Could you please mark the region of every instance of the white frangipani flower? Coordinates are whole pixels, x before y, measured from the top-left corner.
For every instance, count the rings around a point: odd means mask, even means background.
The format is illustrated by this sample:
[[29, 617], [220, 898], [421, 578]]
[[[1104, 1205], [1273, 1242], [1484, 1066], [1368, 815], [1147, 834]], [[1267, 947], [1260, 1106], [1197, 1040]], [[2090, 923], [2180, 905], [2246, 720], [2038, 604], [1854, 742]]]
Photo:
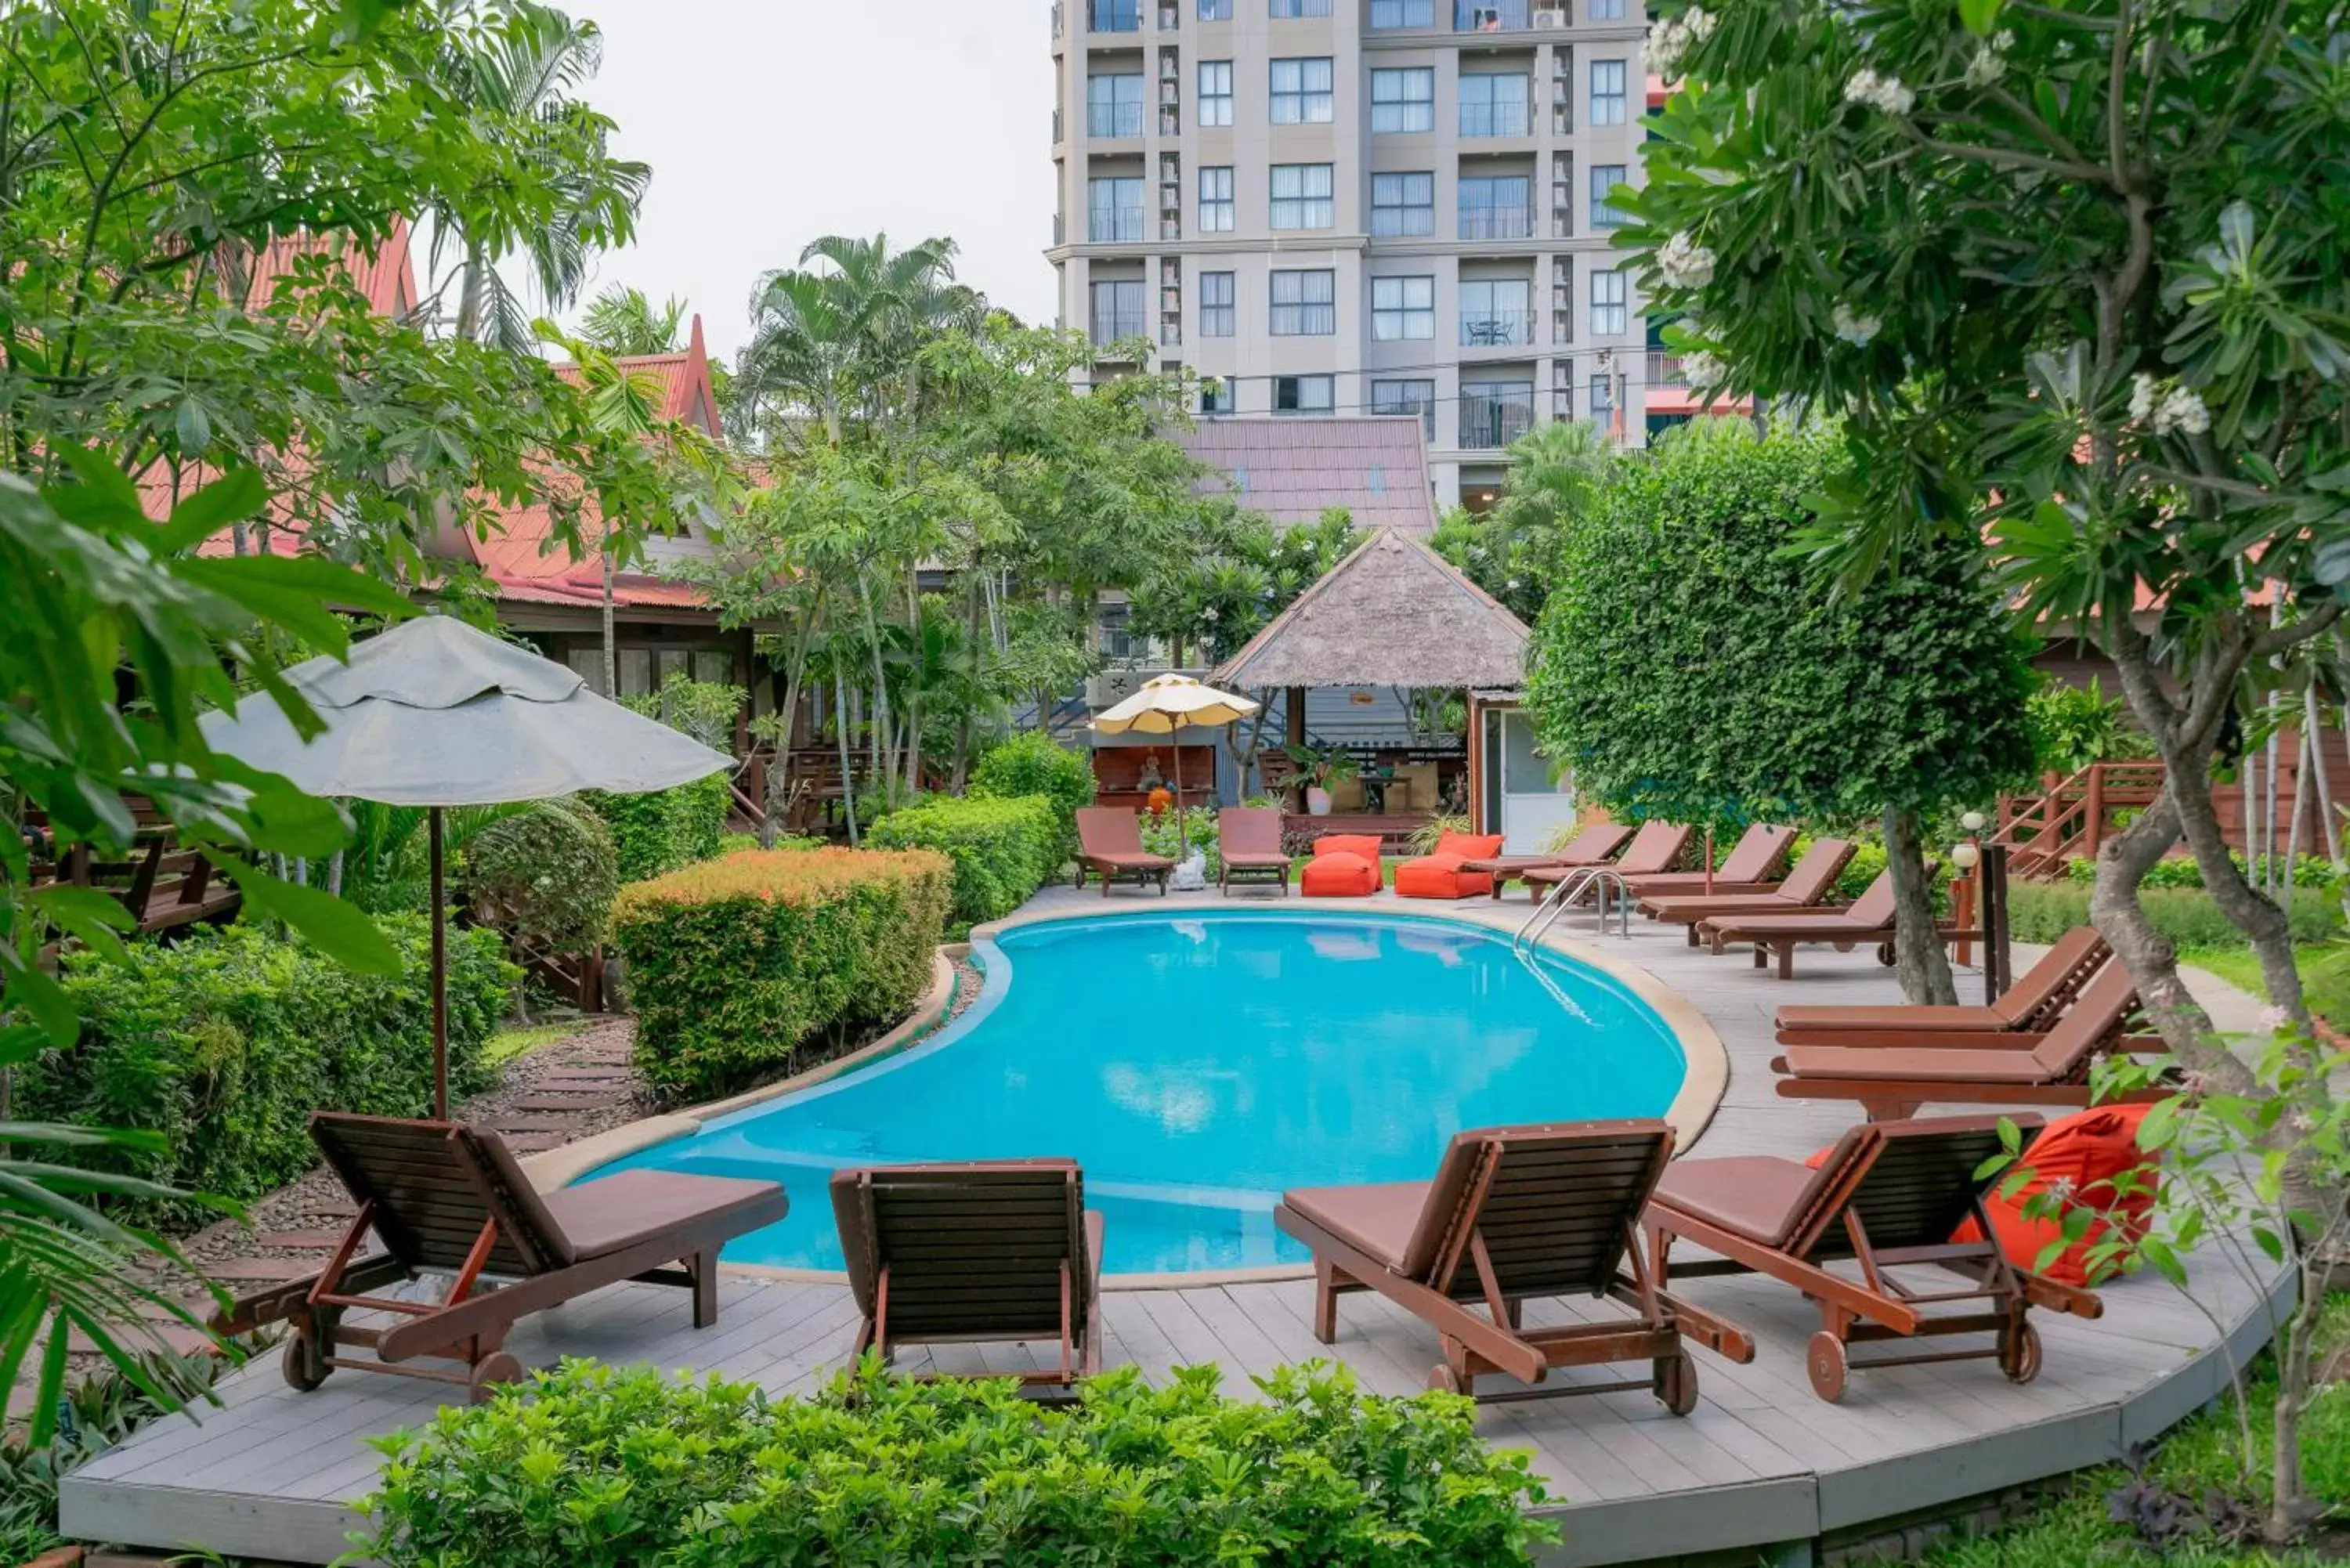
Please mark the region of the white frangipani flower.
[[1210, 606], [1203, 608], [1201, 612], [1201, 619], [1211, 622], [1218, 618], [1218, 612], [1215, 607]]
[[1865, 67], [1855, 72], [1847, 80], [1844, 91], [1846, 101], [1870, 105], [1891, 116], [1908, 115], [1915, 101], [1915, 94], [1896, 78]]
[[2166, 435], [2175, 431], [2189, 435], [2207, 433], [2211, 426], [2208, 409], [2197, 393], [2184, 387], [2172, 386], [2154, 410], [2153, 424], [2157, 435]]
[[1657, 265], [1665, 281], [1674, 287], [1700, 287], [1710, 282], [1714, 275], [1716, 261], [1715, 254], [1699, 243], [1692, 234], [1683, 232], [1671, 235], [1657, 253]]
[[2144, 423], [2151, 418], [2156, 405], [2158, 383], [2157, 378], [2149, 372], [2140, 371], [2134, 376], [2128, 414], [2133, 422]]
[[1713, 387], [1722, 379], [1725, 370], [1722, 361], [1706, 350], [1694, 350], [1682, 357], [1683, 373], [1690, 386], [1701, 389]]
[[1836, 337], [1856, 347], [1866, 347], [1882, 330], [1881, 319], [1873, 315], [1856, 315], [1849, 305], [1839, 302], [1832, 310], [1832, 321]]
[[1693, 7], [1656, 26], [1648, 43], [1648, 64], [1657, 73], [1669, 78], [1677, 76], [1689, 49], [1711, 35], [1717, 18], [1700, 7]]
[[1964, 69], [1963, 78], [1967, 85], [1978, 88], [1989, 87], [2004, 74], [2006, 64], [2004, 58], [1989, 45], [1979, 46]]

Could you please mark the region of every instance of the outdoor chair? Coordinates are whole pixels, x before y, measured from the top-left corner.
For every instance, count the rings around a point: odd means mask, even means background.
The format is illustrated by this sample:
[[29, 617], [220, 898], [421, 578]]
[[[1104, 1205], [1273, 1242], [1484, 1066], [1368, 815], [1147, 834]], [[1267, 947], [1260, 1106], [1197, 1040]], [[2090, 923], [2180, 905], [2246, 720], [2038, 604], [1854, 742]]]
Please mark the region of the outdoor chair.
[[[1684, 1342], [1700, 1344], [1737, 1363], [1752, 1360], [1752, 1339], [1736, 1327], [1667, 1295], [1651, 1262], [1644, 1262], [1637, 1232], [1639, 1216], [1670, 1157], [1674, 1135], [1662, 1120], [1626, 1120], [1490, 1128], [1461, 1132], [1451, 1141], [1431, 1181], [1288, 1190], [1274, 1210], [1274, 1224], [1313, 1251], [1317, 1283], [1313, 1332], [1324, 1345], [1336, 1342], [1337, 1297], [1367, 1289], [1381, 1294], [1439, 1332], [1444, 1360], [1430, 1372], [1429, 1386], [1475, 1395], [1481, 1375], [1504, 1373], [1529, 1387], [1476, 1396], [1488, 1400], [1646, 1389], [1679, 1416], [1693, 1408], [1698, 1396], [1696, 1369]], [[1544, 1328], [1523, 1327], [1523, 1304], [1531, 1298], [1607, 1296], [1630, 1309], [1630, 1319]], [[1540, 1387], [1551, 1368], [1649, 1362], [1649, 1375], [1639, 1380]]]
[[[1788, 1047], [1773, 1064], [1782, 1098], [1858, 1100], [1873, 1121], [1908, 1118], [1925, 1103], [2085, 1106], [2092, 1103], [2091, 1067], [2097, 1055], [2108, 1051], [2166, 1053], [2159, 1040], [2127, 1037], [2123, 1031], [2138, 1006], [2133, 982], [2124, 965], [2109, 962], [2047, 1033], [1931, 1031], [1897, 1044]], [[2176, 1089], [2154, 1086], [2109, 1096], [2106, 1104], [2168, 1097]]]
[[1930, 1046], [1943, 1033], [2046, 1032], [2110, 957], [2110, 949], [2095, 928], [2085, 926], [2071, 929], [2035, 963], [1992, 1002], [1983, 1005], [1805, 1005], [1781, 1007], [1776, 1015], [1777, 1041], [1783, 1045], [1865, 1046], [1913, 1044]]
[[[1809, 914], [1721, 915], [1700, 922], [1695, 929], [1700, 940], [1718, 955], [1733, 943], [1751, 943], [1756, 969], [1773, 967], [1781, 980], [1793, 978], [1795, 950], [1806, 944], [1829, 944], [1844, 952], [1862, 944], [1874, 944], [1879, 962], [1889, 967], [1896, 960], [1892, 943], [1897, 933], [1895, 898], [1890, 871], [1880, 873], [1857, 899], [1841, 912]], [[1944, 925], [1937, 928], [1938, 940], [1981, 940], [1982, 931]]]
[[[785, 1190], [773, 1182], [634, 1169], [561, 1190], [540, 1194], [495, 1133], [458, 1124], [318, 1112], [309, 1125], [321, 1154], [359, 1209], [328, 1262], [318, 1273], [247, 1294], [217, 1317], [214, 1328], [233, 1335], [280, 1320], [291, 1326], [281, 1364], [287, 1382], [298, 1391], [316, 1389], [335, 1368], [389, 1373], [468, 1386], [478, 1401], [493, 1384], [519, 1380], [522, 1364], [501, 1346], [518, 1320], [631, 1279], [690, 1290], [697, 1329], [717, 1321], [717, 1262], [723, 1242], [785, 1218]], [[382, 1288], [443, 1273], [454, 1277], [438, 1303]], [[342, 1319], [354, 1310], [390, 1317], [382, 1326], [352, 1325]], [[406, 1365], [416, 1360], [455, 1362], [456, 1369]], [[342, 1355], [350, 1346], [373, 1348], [372, 1359]], [[361, 1252], [371, 1233], [381, 1250]]]
[[888, 1362], [901, 1344], [1029, 1341], [1059, 1346], [1057, 1366], [1022, 1374], [1024, 1384], [1066, 1386], [1099, 1367], [1097, 1321], [1104, 1228], [1101, 1213], [1085, 1209], [1082, 1172], [1072, 1159], [1039, 1158], [1011, 1161], [921, 1164], [844, 1169], [831, 1177], [830, 1190], [853, 1298], [862, 1318], [853, 1355], [875, 1349]]
[[[1690, 826], [1653, 820], [1643, 824], [1618, 857], [1607, 866], [1623, 879], [1627, 892], [1648, 877], [1665, 873], [1682, 857], [1695, 831]], [[1551, 888], [1589, 867], [1566, 866], [1532, 868], [1524, 873], [1523, 878], [1537, 900], [1547, 896]], [[1598, 897], [1596, 880], [1578, 895], [1578, 902], [1588, 902]]]
[[1814, 909], [1831, 894], [1857, 847], [1851, 842], [1834, 838], [1817, 838], [1780, 884], [1766, 892], [1683, 896], [1637, 895], [1639, 909], [1659, 921], [1684, 925], [1690, 946], [1699, 945], [1699, 923], [1721, 916], [1784, 914]]
[[1523, 880], [1538, 899], [1542, 890], [1533, 873], [1568, 873], [1609, 861], [1634, 834], [1630, 827], [1617, 823], [1601, 823], [1586, 826], [1574, 839], [1555, 851], [1534, 855], [1506, 856], [1499, 853], [1501, 839], [1496, 836], [1492, 853], [1467, 858], [1461, 868], [1467, 872], [1487, 874], [1492, 879], [1491, 895], [1499, 901], [1509, 881]]
[[1378, 893], [1382, 883], [1381, 838], [1378, 835], [1326, 835], [1314, 841], [1311, 858], [1300, 876], [1300, 891], [1304, 896], [1331, 898], [1367, 897]]
[[1076, 884], [1082, 889], [1089, 870], [1099, 875], [1105, 898], [1118, 880], [1130, 880], [1142, 887], [1155, 880], [1164, 897], [1175, 863], [1168, 857], [1149, 853], [1141, 847], [1139, 815], [1129, 807], [1082, 807], [1075, 813], [1080, 843]]
[[1289, 890], [1290, 858], [1283, 847], [1284, 815], [1274, 808], [1232, 807], [1220, 813], [1217, 821], [1222, 867], [1218, 885], [1228, 894], [1234, 881], [1270, 879], [1277, 884], [1285, 898]]
[[[1652, 1268], [1670, 1280], [1754, 1272], [1791, 1284], [1817, 1306], [1821, 1326], [1810, 1341], [1805, 1365], [1815, 1395], [1831, 1402], [1842, 1398], [1851, 1369], [1993, 1357], [2011, 1382], [2029, 1383], [2042, 1368], [2042, 1343], [2026, 1315], [2033, 1305], [2095, 1319], [2103, 1311], [2098, 1296], [2015, 1268], [1994, 1241], [1982, 1198], [2002, 1178], [1977, 1174], [2002, 1147], [1999, 1117], [1982, 1116], [1867, 1124], [1848, 1130], [1814, 1168], [1790, 1158], [1753, 1156], [1681, 1161], [1659, 1180], [1646, 1216]], [[1851, 1360], [1850, 1345], [1987, 1334], [1989, 1345]], [[1966, 1287], [1922, 1289], [1887, 1271], [1928, 1264], [1964, 1276]], [[1669, 1252], [1679, 1241], [1715, 1255], [1713, 1259], [1674, 1262]], [[2041, 1119], [2029, 1115], [2013, 1118], [2022, 1134], [2025, 1164]], [[1969, 1220], [1978, 1227], [1973, 1241], [1953, 1240]]]
[[1433, 853], [1404, 861], [1396, 868], [1393, 888], [1399, 898], [1455, 899], [1493, 893], [1497, 886], [1494, 873], [1479, 867], [1482, 857], [1493, 856], [1502, 846], [1503, 835], [1475, 836], [1448, 831], [1440, 835]]
[[1771, 875], [1791, 851], [1796, 832], [1790, 826], [1757, 824], [1750, 826], [1711, 877], [1704, 871], [1662, 871], [1651, 874], [1627, 875], [1634, 898], [1688, 895], [1765, 893], [1778, 886]]

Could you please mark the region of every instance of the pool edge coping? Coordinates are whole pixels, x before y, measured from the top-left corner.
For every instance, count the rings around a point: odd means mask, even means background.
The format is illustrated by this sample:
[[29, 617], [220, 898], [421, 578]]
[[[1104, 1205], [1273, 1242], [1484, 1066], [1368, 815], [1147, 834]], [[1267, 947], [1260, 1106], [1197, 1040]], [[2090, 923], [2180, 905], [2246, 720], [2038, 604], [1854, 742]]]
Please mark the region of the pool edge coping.
[[[967, 943], [942, 945], [934, 955], [932, 987], [912, 1016], [881, 1039], [809, 1072], [726, 1099], [645, 1118], [522, 1159], [523, 1168], [541, 1192], [560, 1189], [600, 1166], [695, 1132], [719, 1117], [822, 1084], [902, 1048], [941, 1023], [953, 997], [958, 972], [949, 952], [956, 947], [982, 961], [1003, 932], [1035, 925], [1115, 918], [1153, 918], [1169, 912], [1160, 904], [1128, 905], [1100, 909], [1055, 909], [1019, 912], [971, 928]], [[1676, 1158], [1699, 1143], [1726, 1094], [1731, 1068], [1727, 1049], [1700, 1008], [1643, 967], [1615, 959], [1587, 943], [1562, 936], [1553, 928], [1538, 939], [1542, 946], [1602, 973], [1635, 993], [1670, 1030], [1685, 1058], [1684, 1082], [1663, 1117], [1673, 1129]], [[1239, 1284], [1285, 1282], [1314, 1277], [1311, 1262], [1178, 1272], [1105, 1273], [1101, 1289], [1135, 1292]], [[1337, 913], [1401, 915], [1500, 932], [1513, 928], [1505, 905], [1492, 910], [1399, 909], [1388, 901], [1297, 897], [1274, 902], [1253, 899], [1227, 906], [1235, 909], [1318, 910]], [[722, 1262], [722, 1272], [798, 1283], [844, 1284], [846, 1272]]]

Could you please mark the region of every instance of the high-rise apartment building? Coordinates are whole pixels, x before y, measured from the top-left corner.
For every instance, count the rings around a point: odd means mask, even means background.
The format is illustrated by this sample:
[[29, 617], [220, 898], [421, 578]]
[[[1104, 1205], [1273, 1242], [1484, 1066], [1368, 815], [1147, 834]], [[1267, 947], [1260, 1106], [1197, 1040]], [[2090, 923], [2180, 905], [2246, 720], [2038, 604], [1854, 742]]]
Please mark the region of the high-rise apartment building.
[[1059, 198], [1053, 247], [1063, 320], [1100, 340], [1149, 337], [1159, 367], [1187, 367], [1204, 378], [1201, 414], [1419, 413], [1424, 422], [1439, 502], [1480, 502], [1498, 487], [1503, 448], [1539, 419], [1594, 419], [1633, 444], [1644, 441], [1651, 357], [1637, 280], [1612, 240], [1615, 189], [1638, 181], [1646, 104], [1643, 0], [1064, 0], [1051, 11], [1057, 88], [1052, 134]]

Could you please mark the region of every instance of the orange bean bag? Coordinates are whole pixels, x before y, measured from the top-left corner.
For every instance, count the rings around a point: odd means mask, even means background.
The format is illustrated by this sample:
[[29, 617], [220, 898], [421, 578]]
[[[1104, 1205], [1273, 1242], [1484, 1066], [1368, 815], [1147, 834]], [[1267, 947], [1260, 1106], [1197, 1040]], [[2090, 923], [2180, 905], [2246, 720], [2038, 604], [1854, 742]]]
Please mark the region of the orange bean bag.
[[1462, 862], [1498, 855], [1503, 835], [1473, 836], [1447, 831], [1441, 835], [1434, 853], [1405, 862], [1397, 868], [1394, 885], [1398, 897], [1451, 899], [1490, 895], [1494, 888], [1491, 872], [1461, 870]]
[[[1992, 1191], [1984, 1205], [2004, 1256], [2012, 1267], [2036, 1272], [2058, 1284], [2086, 1287], [2088, 1253], [2117, 1225], [2133, 1241], [2146, 1234], [2156, 1196], [2156, 1176], [2150, 1170], [2133, 1183], [2126, 1197], [2116, 1192], [2116, 1179], [2153, 1163], [2135, 1140], [2149, 1105], [2095, 1106], [2049, 1123], [2020, 1160], [2033, 1179], [2010, 1196]], [[2085, 1233], [2043, 1269], [2036, 1266], [2043, 1250], [2062, 1237], [2062, 1220], [2028, 1217], [2022, 1212], [2031, 1199], [2061, 1181], [2076, 1202], [2100, 1213]], [[1968, 1219], [1951, 1238], [1956, 1243], [1981, 1241], [1981, 1227]], [[1822, 1149], [1805, 1162], [1815, 1168], [1831, 1150]]]
[[1381, 840], [1377, 835], [1357, 836], [1328, 835], [1315, 840], [1312, 858], [1303, 871], [1300, 880], [1301, 894], [1307, 897], [1364, 897], [1376, 893], [1381, 886], [1380, 855]]

